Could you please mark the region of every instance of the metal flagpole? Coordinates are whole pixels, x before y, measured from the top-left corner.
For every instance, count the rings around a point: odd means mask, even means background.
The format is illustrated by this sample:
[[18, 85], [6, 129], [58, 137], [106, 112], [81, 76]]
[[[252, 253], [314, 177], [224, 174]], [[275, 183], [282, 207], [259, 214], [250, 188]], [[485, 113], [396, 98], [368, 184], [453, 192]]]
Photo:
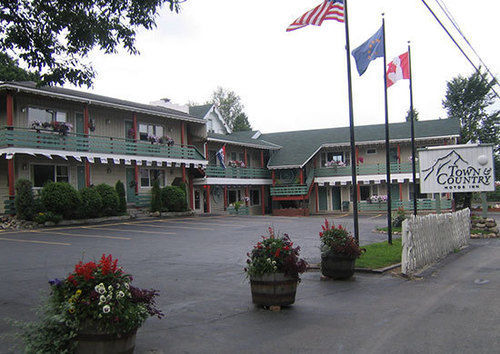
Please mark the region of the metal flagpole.
[[345, 23], [346, 43], [347, 66], [348, 80], [348, 87], [349, 109], [350, 135], [351, 157], [352, 179], [352, 187], [353, 209], [354, 235], [357, 242], [359, 243], [358, 207], [358, 203], [357, 198], [358, 198], [357, 187], [356, 169], [357, 163], [356, 159], [354, 126], [353, 107], [352, 93], [351, 70], [350, 45], [349, 38], [347, 0], [344, 0], [344, 11]]
[[385, 27], [385, 23], [384, 14], [382, 14], [383, 43], [384, 56], [383, 57], [384, 90], [385, 108], [385, 133], [386, 155], [386, 175], [387, 197], [387, 213], [388, 235], [388, 243], [392, 245], [392, 209], [391, 186], [390, 161], [390, 150], [389, 127], [388, 107], [387, 88], [387, 75], [386, 71], [387, 66], [386, 61], [386, 44]]
[[411, 138], [412, 160], [412, 166], [413, 188], [413, 214], [417, 216], [417, 192], [416, 169], [415, 139], [414, 126], [414, 117], [413, 98], [412, 83], [411, 60], [411, 54], [410, 41], [408, 41], [408, 49], [409, 69], [409, 73], [410, 79], [409, 77], [410, 97], [410, 111], [411, 133]]

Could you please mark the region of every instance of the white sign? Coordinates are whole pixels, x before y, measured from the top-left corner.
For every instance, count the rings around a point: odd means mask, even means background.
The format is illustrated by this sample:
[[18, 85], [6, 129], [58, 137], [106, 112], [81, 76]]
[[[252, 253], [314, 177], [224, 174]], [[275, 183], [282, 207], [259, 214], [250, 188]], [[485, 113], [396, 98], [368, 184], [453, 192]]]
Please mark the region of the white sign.
[[495, 187], [493, 148], [491, 145], [453, 145], [419, 150], [419, 162], [420, 192], [425, 193], [473, 192], [494, 191]]

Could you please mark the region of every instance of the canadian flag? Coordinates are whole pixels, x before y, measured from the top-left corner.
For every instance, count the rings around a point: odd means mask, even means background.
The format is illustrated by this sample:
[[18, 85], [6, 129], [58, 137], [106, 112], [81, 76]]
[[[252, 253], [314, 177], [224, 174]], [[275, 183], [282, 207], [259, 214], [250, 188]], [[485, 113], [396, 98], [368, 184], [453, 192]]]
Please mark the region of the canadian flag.
[[410, 79], [409, 60], [409, 56], [408, 52], [407, 52], [395, 58], [394, 58], [392, 62], [388, 64], [387, 73], [387, 87], [391, 86], [399, 80], [402, 79]]

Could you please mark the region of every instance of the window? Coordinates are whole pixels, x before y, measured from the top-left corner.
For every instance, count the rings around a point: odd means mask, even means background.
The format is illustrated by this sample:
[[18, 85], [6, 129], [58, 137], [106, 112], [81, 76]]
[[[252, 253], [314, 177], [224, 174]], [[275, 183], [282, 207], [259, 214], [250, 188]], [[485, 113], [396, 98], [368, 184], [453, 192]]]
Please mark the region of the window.
[[378, 151], [374, 148], [370, 148], [372, 149], [366, 149], [366, 154], [368, 155], [372, 154], [376, 154], [377, 152]]
[[231, 160], [236, 161], [237, 159], [237, 153], [235, 152], [231, 152]]
[[360, 186], [360, 200], [368, 200], [370, 197], [370, 186]]
[[140, 179], [141, 187], [146, 187], [144, 188], [152, 187], [153, 184], [155, 180], [159, 181], [160, 188], [165, 186], [165, 172], [164, 170], [156, 169], [140, 169]]
[[250, 205], [260, 205], [260, 191], [256, 189], [252, 189], [251, 191], [250, 189]]
[[379, 191], [378, 185], [372, 185], [372, 195], [378, 195], [378, 189]]
[[241, 191], [239, 190], [229, 190], [228, 193], [228, 203], [231, 204], [237, 201], [240, 201], [241, 199]]
[[218, 165], [219, 165], [219, 162], [216, 155], [216, 151], [214, 150], [210, 150], [209, 149], [207, 159], [208, 157], [209, 164]]
[[150, 124], [146, 124], [140, 123], [139, 126], [139, 139], [143, 141], [147, 141], [148, 140], [148, 136], [151, 135], [158, 137], [163, 137], [164, 135], [164, 130], [163, 126]]
[[34, 187], [39, 188], [43, 187], [45, 183], [50, 181], [55, 182], [65, 182], [69, 183], [69, 170], [68, 166], [64, 166], [60, 165], [59, 166], [51, 165], [32, 165], [33, 177], [33, 183]]
[[67, 116], [66, 112], [59, 111], [47, 109], [43, 109], [28, 107], [28, 122], [30, 126], [34, 121], [38, 121], [42, 123], [55, 121], [60, 122], [67, 122]]
[[344, 162], [344, 157], [342, 152], [323, 152], [321, 155], [321, 167], [325, 167], [327, 162], [333, 161], [340, 162]]

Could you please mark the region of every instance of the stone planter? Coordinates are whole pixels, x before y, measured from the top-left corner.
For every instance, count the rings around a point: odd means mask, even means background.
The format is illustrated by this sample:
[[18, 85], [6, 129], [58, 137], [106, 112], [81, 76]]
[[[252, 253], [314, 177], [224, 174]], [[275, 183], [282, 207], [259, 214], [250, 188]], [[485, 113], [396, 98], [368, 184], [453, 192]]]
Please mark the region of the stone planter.
[[331, 251], [321, 254], [321, 273], [325, 276], [335, 279], [346, 279], [350, 278], [354, 274], [355, 262], [356, 258], [348, 257], [336, 254]]
[[282, 273], [269, 273], [271, 274], [266, 274], [259, 277], [251, 277], [250, 279], [252, 298], [253, 303], [259, 306], [287, 306], [293, 304], [295, 301], [296, 290], [299, 279], [294, 277], [286, 276]]
[[118, 336], [119, 335], [105, 334], [87, 329], [80, 331], [76, 339], [78, 343], [76, 351], [77, 354], [106, 354], [110, 353], [123, 354], [130, 354], [134, 352], [135, 346], [136, 333], [137, 329], [125, 334]]

